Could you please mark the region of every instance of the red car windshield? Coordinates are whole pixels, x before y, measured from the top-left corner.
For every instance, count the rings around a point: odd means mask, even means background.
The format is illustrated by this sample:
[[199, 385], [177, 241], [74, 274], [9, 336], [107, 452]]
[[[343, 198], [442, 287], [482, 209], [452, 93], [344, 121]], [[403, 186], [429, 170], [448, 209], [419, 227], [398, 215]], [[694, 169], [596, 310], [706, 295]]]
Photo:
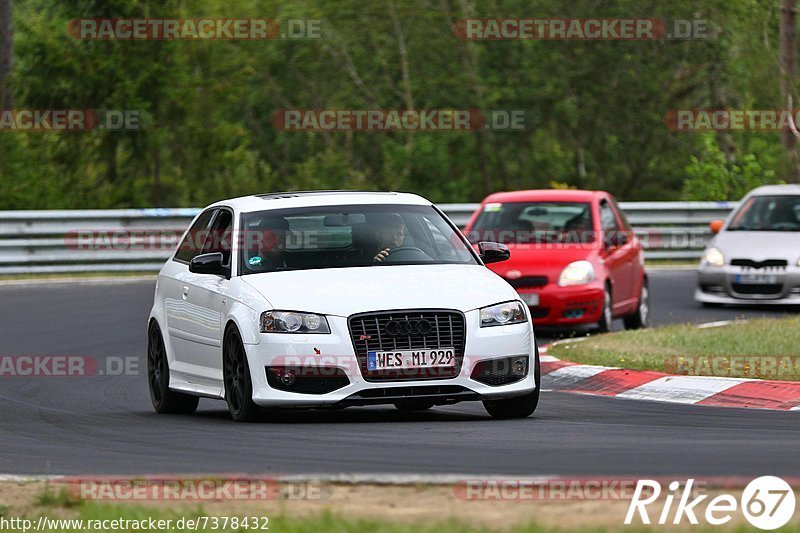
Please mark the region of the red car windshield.
[[482, 206], [481, 211], [468, 237], [473, 241], [492, 241], [510, 244], [533, 243], [585, 243], [594, 241], [594, 225], [591, 204], [587, 202], [514, 202], [510, 203], [488, 203]]

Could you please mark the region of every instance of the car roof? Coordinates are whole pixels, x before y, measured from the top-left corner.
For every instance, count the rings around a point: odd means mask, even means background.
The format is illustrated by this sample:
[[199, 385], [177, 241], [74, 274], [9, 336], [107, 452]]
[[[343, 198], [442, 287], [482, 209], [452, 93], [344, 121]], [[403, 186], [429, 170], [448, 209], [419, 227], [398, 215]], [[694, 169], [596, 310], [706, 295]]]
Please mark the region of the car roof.
[[751, 191], [748, 196], [780, 195], [800, 195], [800, 184], [785, 184], [781, 185], [768, 185], [759, 187]]
[[488, 196], [484, 199], [483, 203], [496, 202], [500, 203], [513, 202], [538, 201], [575, 201], [588, 202], [596, 198], [607, 194], [601, 191], [577, 190], [573, 189], [541, 189], [539, 190], [525, 190], [495, 193]]
[[424, 198], [415, 194], [396, 192], [356, 191], [342, 190], [314, 190], [310, 191], [299, 191], [273, 192], [230, 199], [217, 202], [208, 207], [223, 206], [228, 206], [239, 212], [250, 212], [277, 209], [323, 206], [350, 205], [397, 204], [412, 205], [432, 205], [432, 203]]

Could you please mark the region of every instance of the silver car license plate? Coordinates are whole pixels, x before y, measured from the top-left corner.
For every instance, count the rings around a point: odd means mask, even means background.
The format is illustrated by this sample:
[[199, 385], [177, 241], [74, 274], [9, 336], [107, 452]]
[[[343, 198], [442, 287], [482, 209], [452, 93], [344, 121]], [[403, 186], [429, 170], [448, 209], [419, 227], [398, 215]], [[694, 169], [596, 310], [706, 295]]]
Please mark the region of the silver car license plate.
[[764, 274], [740, 274], [736, 276], [736, 283], [743, 284], [774, 284], [778, 283], [778, 278], [776, 275]]

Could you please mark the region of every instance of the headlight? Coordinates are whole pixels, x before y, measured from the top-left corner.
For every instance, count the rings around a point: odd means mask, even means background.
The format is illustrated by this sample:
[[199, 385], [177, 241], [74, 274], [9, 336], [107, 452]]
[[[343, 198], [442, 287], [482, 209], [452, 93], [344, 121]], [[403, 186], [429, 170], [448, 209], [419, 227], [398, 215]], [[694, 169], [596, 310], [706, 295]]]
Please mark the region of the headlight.
[[722, 253], [716, 248], [712, 247], [707, 250], [704, 255], [701, 262], [708, 265], [715, 266], [719, 267], [724, 266], [724, 257]]
[[558, 285], [562, 287], [566, 286], [588, 284], [596, 279], [595, 271], [593, 265], [588, 261], [582, 260], [573, 262], [566, 266], [559, 276]]
[[325, 334], [330, 333], [330, 329], [327, 320], [324, 316], [318, 314], [287, 311], [277, 311], [273, 310], [262, 313], [260, 320], [260, 331], [263, 333], [288, 333]]
[[524, 311], [522, 302], [517, 301], [513, 301], [482, 308], [480, 310], [481, 327], [489, 327], [527, 322], [527, 317]]

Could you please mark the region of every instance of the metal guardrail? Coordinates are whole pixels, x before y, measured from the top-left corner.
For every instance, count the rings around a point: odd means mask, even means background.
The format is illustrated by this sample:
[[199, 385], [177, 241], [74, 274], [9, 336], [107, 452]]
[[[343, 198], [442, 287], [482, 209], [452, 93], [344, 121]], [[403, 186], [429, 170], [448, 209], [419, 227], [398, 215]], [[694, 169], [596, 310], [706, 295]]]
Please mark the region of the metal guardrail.
[[[152, 272], [159, 270], [174, 248], [180, 236], [199, 209], [126, 209], [115, 210], [0, 211], [0, 274], [136, 271]], [[684, 260], [698, 258], [710, 237], [708, 224], [711, 220], [725, 218], [737, 204], [733, 202], [644, 202], [626, 203], [621, 206], [644, 244], [647, 258]], [[440, 208], [461, 228], [480, 204], [439, 204]], [[81, 238], [92, 231], [92, 244], [86, 244]]]

